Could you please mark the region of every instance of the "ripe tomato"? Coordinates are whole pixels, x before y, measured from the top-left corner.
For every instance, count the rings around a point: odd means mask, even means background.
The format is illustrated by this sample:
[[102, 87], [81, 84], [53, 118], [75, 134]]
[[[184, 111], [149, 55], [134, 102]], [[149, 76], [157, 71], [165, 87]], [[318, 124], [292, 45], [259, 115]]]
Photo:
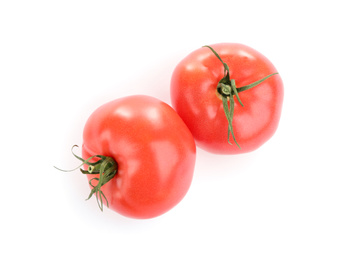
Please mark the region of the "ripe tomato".
[[[191, 183], [194, 169], [196, 154], [196, 146], [192, 135], [186, 125], [174, 110], [167, 104], [157, 99], [147, 96], [130, 96], [112, 101], [101, 106], [90, 116], [84, 127], [82, 153], [85, 163], [89, 157], [91, 162], [101, 159], [92, 157], [100, 154], [105, 159], [110, 159], [105, 166], [103, 161], [101, 165], [85, 167], [89, 172], [90, 167], [94, 168], [92, 173], [101, 172], [100, 167], [102, 167], [102, 174], [87, 174], [92, 190], [91, 195], [96, 194], [100, 206], [107, 202], [109, 207], [115, 211], [125, 216], [135, 218], [151, 218], [163, 214], [180, 202], [187, 192]], [[100, 190], [95, 187], [101, 181]]]
[[[195, 138], [197, 145], [203, 149], [213, 153], [228, 154], [235, 154], [249, 152], [255, 150], [268, 140], [275, 132], [279, 122], [283, 100], [283, 83], [274, 66], [265, 56], [250, 47], [235, 43], [220, 43], [198, 49], [188, 55], [176, 67], [171, 78], [171, 97], [172, 105], [187, 125]], [[230, 92], [222, 93], [221, 82], [228, 86]], [[231, 145], [229, 140], [231, 134], [236, 142]], [[231, 93], [233, 83], [236, 87], [236, 91]], [[249, 90], [250, 83], [255, 83]], [[239, 103], [238, 96], [243, 105]], [[262, 79], [261, 83], [257, 82]], [[243, 90], [242, 86], [246, 86]]]

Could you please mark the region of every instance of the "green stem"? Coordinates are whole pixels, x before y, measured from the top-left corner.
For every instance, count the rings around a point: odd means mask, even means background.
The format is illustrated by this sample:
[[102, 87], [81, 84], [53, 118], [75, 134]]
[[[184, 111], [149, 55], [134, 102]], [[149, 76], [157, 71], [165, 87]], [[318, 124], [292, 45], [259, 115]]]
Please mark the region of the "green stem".
[[[103, 203], [104, 205], [103, 198], [105, 201], [108, 208], [109, 206], [108, 201], [101, 189], [103, 185], [107, 183], [117, 174], [118, 166], [116, 161], [111, 157], [100, 155], [95, 155], [85, 160], [77, 155], [73, 152], [73, 148], [79, 146], [74, 145], [71, 150], [73, 155], [79, 160], [82, 161], [82, 164], [76, 168], [72, 170], [63, 170], [56, 167], [55, 168], [61, 171], [66, 172], [70, 172], [79, 169], [84, 174], [98, 174], [100, 178], [94, 177], [89, 180], [89, 184], [92, 188], [87, 200], [91, 198], [93, 194], [95, 194], [98, 206], [103, 212]], [[80, 169], [84, 165], [89, 165], [87, 170]], [[99, 160], [93, 163], [89, 161], [97, 157]], [[93, 185], [93, 181], [97, 181], [97, 185]]]
[[[245, 86], [238, 88], [237, 87], [234, 79], [230, 79], [229, 67], [221, 58], [217, 52], [211, 47], [206, 45], [202, 47], [208, 47], [218, 59], [222, 62], [224, 69], [224, 76], [219, 82], [217, 86], [217, 91], [222, 98], [224, 112], [228, 122], [228, 133], [227, 140], [229, 144], [231, 144], [229, 140], [230, 135], [232, 135], [234, 141], [237, 146], [241, 149], [235, 137], [233, 129], [233, 121], [232, 123], [233, 118], [235, 101], [234, 100], [234, 96], [236, 96], [238, 102], [243, 108], [244, 106], [238, 94], [239, 93], [250, 89], [258, 85], [270, 77], [279, 73], [275, 72], [257, 81]], [[230, 107], [229, 105], [230, 102]]]

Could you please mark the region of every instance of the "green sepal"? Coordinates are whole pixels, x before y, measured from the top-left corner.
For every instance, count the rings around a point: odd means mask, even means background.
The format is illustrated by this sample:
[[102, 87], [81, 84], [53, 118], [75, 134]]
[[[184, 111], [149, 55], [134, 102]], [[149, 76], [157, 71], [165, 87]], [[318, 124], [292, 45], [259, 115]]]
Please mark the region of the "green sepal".
[[232, 145], [232, 144], [229, 139], [230, 135], [232, 135], [232, 137], [237, 146], [240, 148], [240, 147], [235, 137], [232, 124], [234, 111], [234, 103], [235, 103], [233, 99], [231, 100], [230, 101], [230, 107], [229, 109], [227, 97], [223, 96], [222, 98], [225, 115], [228, 121], [228, 131], [227, 140], [230, 145]]
[[233, 78], [231, 81], [231, 87], [233, 91], [233, 93], [236, 97], [241, 106], [244, 106], [238, 94], [238, 91], [236, 87], [235, 81]]
[[202, 47], [206, 47], [209, 48], [222, 63], [224, 67], [224, 78], [227, 77], [228, 77], [228, 82], [229, 80], [229, 68], [227, 64], [228, 63], [223, 62], [223, 61], [215, 50], [211, 47], [207, 45], [206, 45]]
[[[101, 211], [103, 211], [103, 203], [104, 205], [103, 198], [105, 201], [108, 208], [109, 206], [108, 201], [101, 189], [103, 185], [107, 183], [117, 174], [118, 166], [116, 161], [111, 157], [100, 155], [96, 155], [92, 156], [85, 160], [77, 155], [73, 152], [73, 148], [79, 146], [74, 145], [71, 150], [73, 155], [79, 160], [82, 161], [82, 164], [76, 168], [72, 170], [63, 170], [56, 167], [55, 168], [61, 171], [66, 172], [70, 172], [75, 170], [80, 169], [81, 173], [86, 174], [98, 174], [100, 178], [96, 177], [89, 179], [89, 184], [92, 188], [87, 200], [91, 198], [94, 193], [96, 196], [97, 203]], [[84, 165], [88, 165], [88, 171], [81, 168]], [[91, 162], [89, 161], [95, 158], [99, 158], [99, 160], [95, 162]], [[92, 183], [93, 181], [98, 181], [97, 186]]]
[[[216, 57], [220, 60], [223, 65], [224, 69], [224, 76], [219, 82], [217, 86], [217, 92], [221, 95], [223, 104], [224, 112], [226, 117], [228, 121], [228, 133], [227, 140], [230, 145], [231, 143], [229, 139], [230, 135], [232, 135], [234, 141], [237, 146], [241, 149], [241, 148], [237, 142], [234, 133], [232, 123], [233, 118], [235, 101], [233, 100], [235, 95], [242, 108], [244, 106], [238, 93], [248, 90], [258, 85], [270, 77], [279, 73], [275, 72], [257, 81], [245, 86], [238, 88], [236, 86], [235, 80], [230, 78], [228, 65], [224, 62], [216, 51], [211, 47], [206, 45], [202, 47], [206, 47], [210, 49]], [[230, 109], [228, 104], [228, 103], [230, 103]]]
[[274, 73], [273, 73], [255, 82], [245, 86], [241, 87], [237, 89], [238, 93], [245, 91], [254, 87], [258, 85], [270, 77], [274, 75], [278, 74], [278, 72]]

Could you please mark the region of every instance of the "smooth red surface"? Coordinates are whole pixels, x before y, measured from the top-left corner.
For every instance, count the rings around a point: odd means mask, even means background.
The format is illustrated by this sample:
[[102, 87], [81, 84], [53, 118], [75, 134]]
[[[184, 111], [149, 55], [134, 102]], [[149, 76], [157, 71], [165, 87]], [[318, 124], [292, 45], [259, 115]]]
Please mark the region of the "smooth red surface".
[[[180, 202], [187, 192], [191, 183], [194, 169], [196, 154], [195, 142], [189, 130], [177, 113], [167, 104], [157, 99], [147, 96], [129, 96], [105, 104], [97, 109], [89, 118], [84, 129], [83, 158], [86, 159], [96, 154], [113, 157], [118, 162], [118, 172], [114, 178], [102, 187], [103, 192], [108, 200], [110, 208], [125, 216], [135, 218], [151, 218], [163, 214]], [[89, 179], [95, 176], [91, 175]]]
[[[212, 153], [227, 154], [235, 154], [249, 152], [255, 150], [268, 140], [275, 133], [279, 122], [283, 100], [283, 85], [280, 75], [274, 75], [255, 87], [239, 94], [244, 107], [241, 106], [235, 97], [235, 109], [233, 121], [233, 127], [236, 138], [241, 148], [240, 150], [230, 136], [231, 145], [227, 143], [228, 122], [224, 113], [222, 101], [218, 98], [216, 89], [218, 83], [223, 77], [224, 69], [222, 64], [209, 48], [203, 47], [191, 53], [178, 64], [173, 73], [171, 81], [171, 97], [172, 105], [190, 129], [199, 147]], [[237, 88], [250, 84], [264, 77], [277, 71], [271, 62], [259, 52], [245, 45], [234, 43], [222, 43], [210, 45], [228, 65], [230, 70], [230, 78], [235, 80]]]

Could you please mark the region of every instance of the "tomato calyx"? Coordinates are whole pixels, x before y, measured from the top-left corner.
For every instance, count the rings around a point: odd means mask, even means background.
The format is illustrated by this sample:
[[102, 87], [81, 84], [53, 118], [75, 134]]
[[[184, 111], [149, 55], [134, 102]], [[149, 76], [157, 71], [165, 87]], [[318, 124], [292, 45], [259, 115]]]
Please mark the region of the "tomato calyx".
[[[116, 161], [111, 157], [100, 155], [96, 155], [92, 156], [85, 160], [77, 155], [73, 152], [73, 148], [79, 146], [74, 145], [71, 150], [72, 154], [79, 160], [82, 161], [82, 164], [74, 169], [70, 170], [63, 170], [56, 167], [59, 170], [66, 172], [70, 172], [79, 169], [84, 174], [99, 175], [99, 177], [95, 177], [89, 180], [89, 183], [92, 188], [87, 200], [91, 198], [93, 194], [95, 194], [98, 206], [102, 212], [103, 210], [104, 199], [108, 208], [109, 206], [108, 201], [101, 189], [101, 187], [111, 180], [117, 173], [118, 165]], [[89, 165], [87, 170], [80, 168], [84, 165]], [[89, 162], [95, 158], [100, 159], [95, 162]], [[93, 181], [97, 181], [96, 185], [93, 184]]]
[[236, 139], [233, 129], [233, 124], [232, 124], [235, 106], [234, 95], [239, 103], [243, 108], [244, 106], [238, 94], [239, 93], [250, 89], [258, 85], [270, 77], [279, 73], [275, 72], [257, 81], [245, 86], [237, 88], [236, 84], [234, 79], [230, 79], [230, 74], [228, 65], [221, 58], [218, 54], [212, 47], [206, 45], [202, 47], [208, 47], [220, 61], [223, 65], [224, 69], [224, 76], [219, 82], [217, 86], [217, 93], [218, 97], [222, 100], [224, 111], [226, 117], [228, 122], [228, 129], [227, 140], [228, 144], [233, 145], [230, 141], [230, 134], [236, 144], [240, 150], [241, 148]]

